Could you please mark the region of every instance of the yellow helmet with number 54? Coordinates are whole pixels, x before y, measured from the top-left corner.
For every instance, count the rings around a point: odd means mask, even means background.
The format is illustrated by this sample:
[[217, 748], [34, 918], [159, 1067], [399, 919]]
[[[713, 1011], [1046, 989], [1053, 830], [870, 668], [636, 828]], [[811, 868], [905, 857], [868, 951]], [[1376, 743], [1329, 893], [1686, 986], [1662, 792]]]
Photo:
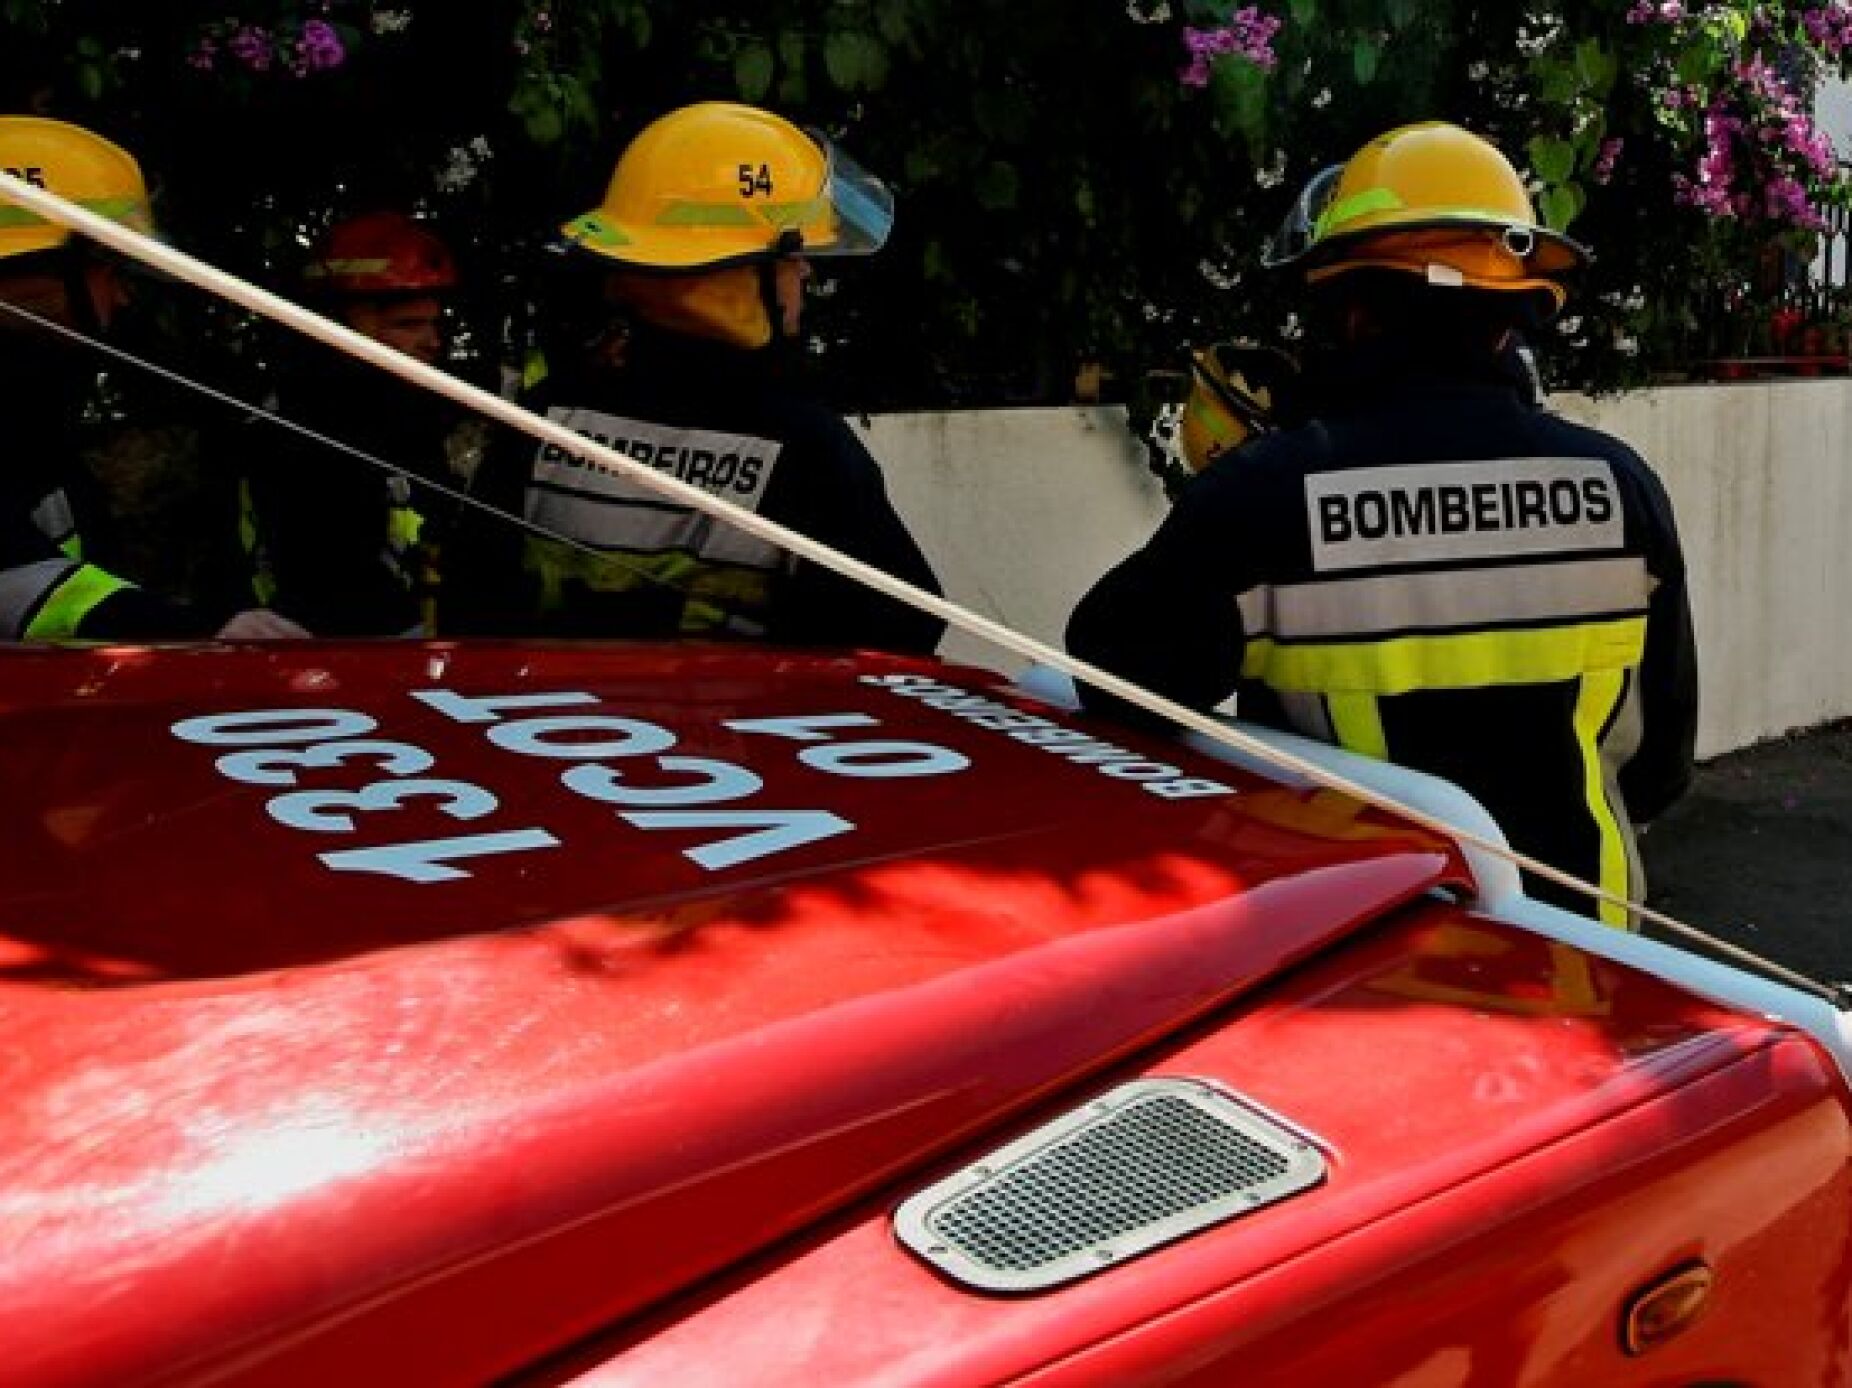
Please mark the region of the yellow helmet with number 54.
[[562, 229], [570, 244], [635, 270], [672, 272], [717, 269], [783, 256], [859, 256], [880, 249], [893, 225], [893, 199], [889, 190], [822, 135], [808, 132], [772, 113], [737, 103], [707, 102], [682, 108], [657, 119], [640, 133], [621, 156], [600, 206], [572, 220]]

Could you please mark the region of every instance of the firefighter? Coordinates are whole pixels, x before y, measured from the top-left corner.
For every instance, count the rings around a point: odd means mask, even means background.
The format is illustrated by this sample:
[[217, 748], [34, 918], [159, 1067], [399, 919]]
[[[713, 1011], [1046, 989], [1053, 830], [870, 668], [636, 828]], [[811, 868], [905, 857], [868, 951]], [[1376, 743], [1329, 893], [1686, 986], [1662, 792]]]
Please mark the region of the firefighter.
[[[549, 419], [936, 593], [934, 574], [889, 501], [877, 463], [842, 419], [785, 387], [782, 345], [797, 339], [811, 258], [864, 256], [881, 248], [892, 223], [892, 195], [831, 142], [760, 109], [714, 101], [661, 116], [636, 137], [617, 164], [602, 205], [564, 226], [571, 259], [596, 270], [603, 320], [615, 330], [584, 346], [583, 359], [546, 379], [529, 403]], [[931, 650], [943, 625], [558, 449], [521, 441], [491, 454], [477, 491], [543, 527], [601, 551], [597, 556], [534, 537], [496, 564], [483, 552], [452, 580], [474, 584], [479, 625], [577, 635], [743, 637], [793, 643]], [[524, 585], [496, 581], [497, 568], [520, 568]], [[512, 590], [521, 594], [513, 608], [492, 602]]]
[[[96, 369], [80, 347], [15, 315], [0, 312], [0, 401], [4, 401], [6, 457], [0, 468], [0, 640], [112, 639], [129, 640], [218, 636], [247, 639], [307, 635], [302, 629], [266, 612], [251, 609], [226, 618], [164, 599], [85, 559], [85, 518], [102, 510], [94, 482], [79, 464], [79, 420]], [[105, 336], [128, 301], [116, 263], [64, 229], [14, 205], [0, 200], [0, 301], [92, 338]], [[55, 119], [0, 115], [0, 168], [104, 216], [146, 232], [153, 227], [147, 190], [139, 165], [125, 150], [91, 132]]]
[[[1076, 608], [1066, 635], [1073, 653], [1201, 710], [1239, 690], [1241, 715], [1444, 776], [1468, 788], [1498, 818], [1516, 848], [1634, 900], [1644, 891], [1630, 823], [1649, 821], [1682, 794], [1690, 778], [1697, 706], [1695, 657], [1680, 547], [1666, 493], [1650, 469], [1622, 442], [1537, 408], [1510, 362], [1514, 335], [1538, 329], [1560, 310], [1585, 249], [1538, 224], [1519, 175], [1494, 146], [1453, 125], [1430, 123], [1392, 130], [1313, 182], [1268, 257], [1304, 276], [1313, 329], [1327, 349], [1308, 356], [1308, 423], [1251, 440], [1196, 477], [1148, 544], [1105, 576]], [[1585, 908], [1571, 893], [1533, 881], [1537, 896]], [[1627, 912], [1604, 905], [1602, 919], [1625, 926]]]
[[[445, 478], [447, 441], [457, 417], [441, 400], [373, 366], [317, 346], [303, 345], [289, 358], [277, 391], [277, 411], [285, 418], [407, 470], [397, 475], [304, 437], [259, 424], [265, 436], [247, 479], [244, 538], [259, 598], [326, 635], [396, 635], [428, 630], [435, 583], [416, 480]], [[447, 352], [446, 301], [459, 284], [454, 257], [438, 236], [405, 214], [384, 210], [337, 221], [317, 243], [302, 276], [308, 302], [352, 329], [432, 366]]]

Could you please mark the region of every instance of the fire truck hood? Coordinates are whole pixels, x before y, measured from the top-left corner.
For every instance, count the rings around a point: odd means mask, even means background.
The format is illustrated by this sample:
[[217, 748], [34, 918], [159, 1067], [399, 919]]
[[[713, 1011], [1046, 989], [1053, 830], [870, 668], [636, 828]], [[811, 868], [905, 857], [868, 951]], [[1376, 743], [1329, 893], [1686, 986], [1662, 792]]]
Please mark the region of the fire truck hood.
[[334, 1378], [379, 1346], [440, 1342], [481, 1379], [511, 1371], [742, 1260], [1202, 1017], [1463, 870], [1450, 845], [1338, 797], [1271, 785], [1156, 740], [1044, 708], [981, 671], [883, 657], [678, 648], [302, 644], [288, 647], [5, 653], [0, 676], [0, 1341], [20, 1382]]

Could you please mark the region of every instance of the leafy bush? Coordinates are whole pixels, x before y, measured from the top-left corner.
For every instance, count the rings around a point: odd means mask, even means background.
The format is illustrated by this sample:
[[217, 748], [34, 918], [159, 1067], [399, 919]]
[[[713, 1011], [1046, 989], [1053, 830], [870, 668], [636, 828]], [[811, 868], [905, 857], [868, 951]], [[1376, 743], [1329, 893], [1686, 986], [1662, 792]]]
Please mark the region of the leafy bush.
[[161, 213], [174, 239], [242, 271], [285, 283], [305, 239], [339, 211], [397, 201], [438, 217], [472, 269], [471, 344], [485, 360], [517, 348], [534, 314], [537, 248], [561, 220], [595, 202], [622, 141], [658, 112], [691, 99], [730, 97], [763, 103], [836, 134], [897, 187], [901, 216], [889, 250], [824, 287], [813, 348], [845, 399], [867, 407], [1065, 400], [1081, 363], [1101, 362], [1120, 393], [1189, 339], [1291, 334], [1293, 288], [1256, 268], [1259, 248], [1303, 180], [1385, 127], [1419, 118], [1452, 118], [1492, 136], [1530, 172], [1547, 219], [1596, 245], [1600, 258], [1552, 356], [1559, 381], [1602, 388], [1628, 385], [1681, 361], [1706, 323], [1752, 293], [1772, 254], [1805, 258], [1824, 209], [1845, 199], [1835, 160], [1806, 115], [1814, 82], [1846, 60], [1852, 1], [1510, 0], [1134, 0], [970, 6], [943, 0], [767, 0], [690, 6], [659, 0], [486, 0], [463, 11], [424, 0], [0, 0], [0, 101], [93, 124], [131, 145], [166, 186]]

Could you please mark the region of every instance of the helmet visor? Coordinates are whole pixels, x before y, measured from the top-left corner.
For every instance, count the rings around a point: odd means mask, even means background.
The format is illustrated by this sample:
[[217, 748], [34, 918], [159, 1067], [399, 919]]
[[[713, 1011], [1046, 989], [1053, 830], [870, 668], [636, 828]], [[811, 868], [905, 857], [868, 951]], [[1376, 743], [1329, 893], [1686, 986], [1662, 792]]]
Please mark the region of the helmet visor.
[[854, 159], [821, 132], [807, 131], [827, 156], [826, 178], [819, 197], [828, 205], [828, 227], [819, 234], [807, 228], [800, 252], [807, 256], [855, 256], [871, 254], [884, 246], [894, 223], [894, 199], [891, 191], [883, 181], [861, 167]]
[[1291, 264], [1309, 251], [1316, 240], [1319, 222], [1332, 200], [1344, 169], [1342, 164], [1328, 166], [1309, 180], [1263, 251], [1262, 266], [1271, 269]]

